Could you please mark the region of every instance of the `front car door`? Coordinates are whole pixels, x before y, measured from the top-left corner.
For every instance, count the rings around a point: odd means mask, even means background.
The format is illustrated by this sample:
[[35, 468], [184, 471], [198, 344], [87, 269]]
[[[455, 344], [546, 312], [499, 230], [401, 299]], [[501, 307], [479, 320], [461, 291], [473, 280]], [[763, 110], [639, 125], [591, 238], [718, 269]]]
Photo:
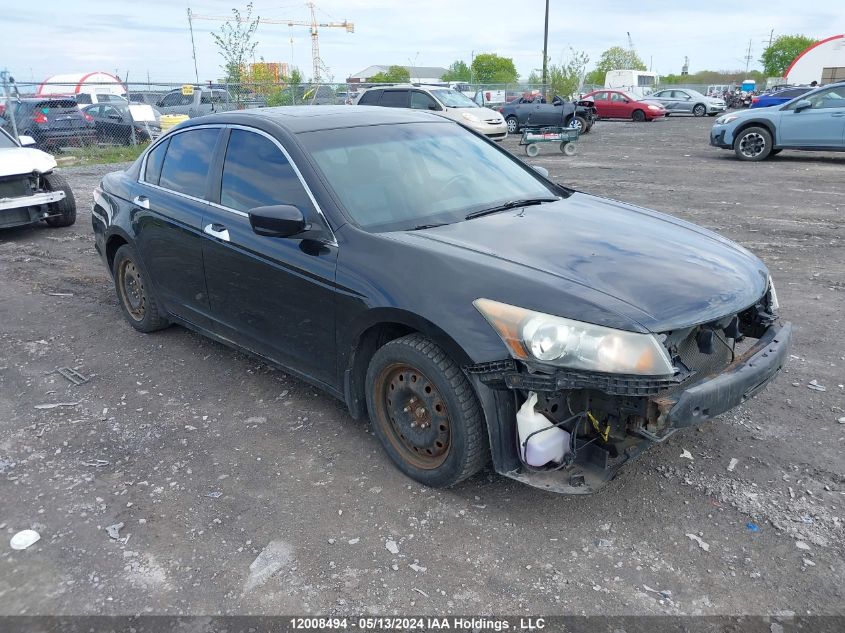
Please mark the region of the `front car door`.
[[211, 159], [221, 131], [221, 127], [197, 127], [171, 133], [146, 155], [138, 183], [131, 195], [135, 207], [131, 215], [138, 251], [167, 311], [181, 319], [205, 328], [210, 327], [209, 304], [202, 259], [202, 219], [206, 209], [210, 182]]
[[797, 112], [795, 107], [800, 99], [789, 104], [782, 109], [777, 127], [777, 144], [784, 147], [821, 147], [840, 148], [845, 144], [845, 86], [839, 86], [822, 90], [805, 98], [812, 106]]
[[[334, 292], [337, 247], [330, 229], [298, 170], [281, 144], [265, 132], [234, 126], [227, 131], [221, 164], [215, 171], [216, 190], [203, 222], [203, 252], [210, 303], [217, 333], [258, 354], [331, 386], [337, 383], [336, 370]], [[253, 231], [248, 215], [250, 208], [287, 204], [298, 207], [312, 226], [325, 228], [326, 241], [259, 236]]]
[[410, 93], [410, 105], [411, 109], [416, 109], [436, 111], [441, 109], [437, 102], [428, 94], [422, 91], [416, 90], [412, 90]]
[[680, 112], [691, 113], [694, 106], [694, 103], [691, 95], [682, 90], [673, 90], [672, 93], [673, 112]]
[[617, 92], [610, 92], [610, 116], [614, 118], [630, 118], [630, 114], [632, 110], [629, 99], [623, 93]]

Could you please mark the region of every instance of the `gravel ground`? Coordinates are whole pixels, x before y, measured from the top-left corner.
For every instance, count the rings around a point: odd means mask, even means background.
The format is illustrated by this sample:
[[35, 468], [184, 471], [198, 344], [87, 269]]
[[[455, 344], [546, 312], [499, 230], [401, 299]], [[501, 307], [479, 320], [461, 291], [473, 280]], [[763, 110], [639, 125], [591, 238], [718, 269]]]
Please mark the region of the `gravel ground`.
[[[589, 614], [842, 614], [845, 601], [845, 424], [837, 421], [845, 415], [845, 281], [845, 154], [786, 153], [760, 164], [741, 163], [706, 143], [711, 119], [673, 118], [653, 123], [599, 122], [570, 159], [547, 146], [533, 161], [577, 189], [677, 214], [737, 240], [766, 260], [777, 283], [784, 317], [796, 325], [794, 352], [787, 369], [759, 397], [715, 421], [679, 432], [627, 468], [601, 493], [586, 497], [555, 496], [485, 472], [451, 490], [426, 490], [391, 467], [366, 423], [352, 422], [340, 402], [279, 371], [178, 327], [144, 336], [123, 323], [108, 274], [94, 252], [90, 223], [91, 190], [110, 167], [65, 168], [81, 210], [77, 225], [66, 229], [28, 228], [0, 233], [0, 529], [0, 614], [428, 613]], [[42, 539], [25, 551], [12, 551], [7, 539], [24, 528], [37, 529]], [[74, 387], [53, 370], [73, 366], [92, 380]]]

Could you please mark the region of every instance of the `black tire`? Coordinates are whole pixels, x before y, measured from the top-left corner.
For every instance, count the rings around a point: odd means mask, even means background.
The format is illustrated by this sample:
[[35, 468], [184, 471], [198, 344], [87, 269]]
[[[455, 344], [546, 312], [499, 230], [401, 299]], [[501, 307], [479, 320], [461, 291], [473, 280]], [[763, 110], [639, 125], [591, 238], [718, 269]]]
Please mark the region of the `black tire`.
[[435, 487], [451, 486], [475, 474], [489, 461], [489, 448], [481, 410], [475, 392], [457, 364], [436, 344], [420, 334], [411, 334], [389, 342], [376, 351], [368, 367], [366, 378], [366, 396], [369, 415], [375, 432], [389, 457], [404, 474], [425, 485]]
[[693, 116], [697, 117], [701, 117], [707, 115], [707, 107], [703, 104], [697, 104], [693, 107], [692, 112]]
[[573, 115], [567, 123], [567, 127], [573, 127], [577, 128], [580, 134], [585, 134], [589, 131], [589, 126], [588, 122], [586, 118], [580, 115]]
[[117, 296], [125, 318], [136, 330], [147, 333], [166, 328], [170, 324], [160, 307], [151, 284], [145, 278], [137, 254], [132, 246], [124, 243], [115, 254], [112, 270]]
[[636, 122], [642, 122], [646, 120], [645, 114], [642, 110], [636, 109], [632, 114], [632, 120]]
[[736, 137], [733, 145], [736, 157], [741, 160], [748, 161], [762, 161], [770, 155], [772, 148], [772, 139], [770, 133], [765, 128], [753, 126], [743, 129]]
[[507, 129], [509, 134], [513, 134], [518, 133], [519, 129], [519, 125], [518, 118], [512, 115], [506, 118]]
[[46, 218], [45, 221], [49, 227], [66, 227], [74, 224], [76, 220], [76, 202], [72, 191], [66, 180], [60, 175], [55, 173], [52, 173], [42, 176], [44, 187], [47, 191], [63, 191], [65, 194], [65, 198], [49, 205], [49, 210], [52, 215]]

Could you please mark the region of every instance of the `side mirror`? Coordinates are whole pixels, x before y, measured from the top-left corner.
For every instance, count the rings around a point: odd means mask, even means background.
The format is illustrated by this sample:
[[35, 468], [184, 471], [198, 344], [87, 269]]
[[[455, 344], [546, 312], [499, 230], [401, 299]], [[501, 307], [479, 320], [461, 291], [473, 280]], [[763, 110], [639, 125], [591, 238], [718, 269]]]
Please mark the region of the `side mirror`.
[[794, 109], [796, 113], [801, 111], [812, 107], [812, 103], [806, 99], [801, 99], [795, 104]]
[[22, 147], [35, 146], [36, 142], [33, 137], [26, 135], [19, 135], [18, 139]]
[[542, 176], [545, 178], [549, 177], [549, 170], [541, 166], [539, 166], [535, 165], [531, 167]]
[[291, 237], [306, 231], [309, 227], [302, 213], [297, 207], [290, 205], [275, 205], [254, 208], [249, 211], [250, 223], [254, 232], [259, 235], [271, 237], [280, 237], [284, 238]]

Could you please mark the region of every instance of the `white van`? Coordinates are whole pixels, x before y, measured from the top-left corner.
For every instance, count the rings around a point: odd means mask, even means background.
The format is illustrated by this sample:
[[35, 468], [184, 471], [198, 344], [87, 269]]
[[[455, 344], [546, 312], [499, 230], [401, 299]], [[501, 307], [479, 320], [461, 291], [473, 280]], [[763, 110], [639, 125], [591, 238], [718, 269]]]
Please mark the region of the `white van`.
[[640, 98], [642, 98], [654, 92], [654, 89], [658, 82], [658, 77], [657, 73], [648, 71], [630, 70], [613, 70], [607, 72], [605, 80], [605, 88], [610, 89], [622, 90]]

